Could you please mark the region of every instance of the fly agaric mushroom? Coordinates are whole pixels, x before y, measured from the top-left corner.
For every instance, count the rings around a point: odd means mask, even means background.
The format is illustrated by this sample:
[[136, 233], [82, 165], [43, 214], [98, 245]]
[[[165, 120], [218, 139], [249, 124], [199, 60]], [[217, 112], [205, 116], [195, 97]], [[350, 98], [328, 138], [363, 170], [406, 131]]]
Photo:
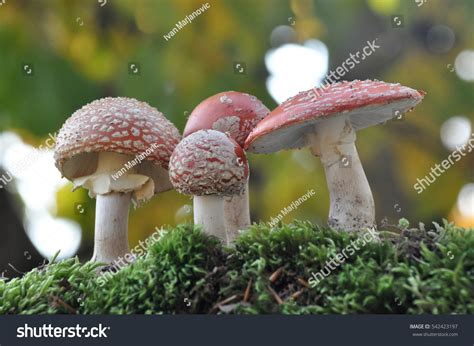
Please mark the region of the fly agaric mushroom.
[[228, 245], [224, 212], [224, 197], [238, 195], [244, 191], [248, 178], [248, 164], [244, 151], [234, 140], [224, 133], [213, 130], [200, 130], [184, 138], [176, 147], [171, 157], [169, 172], [171, 182], [177, 191], [183, 194], [194, 196], [194, 222], [203, 226], [205, 232], [215, 236]]
[[[229, 91], [216, 94], [202, 101], [192, 112], [187, 122], [183, 135], [185, 137], [197, 131], [205, 129], [211, 129], [227, 133], [243, 148], [245, 140], [253, 128], [269, 113], [269, 109], [259, 100], [254, 96], [244, 93]], [[249, 207], [249, 188], [247, 182], [243, 194], [225, 198], [224, 208], [225, 212], [227, 235], [229, 243], [234, 241], [238, 234], [238, 230], [243, 230], [248, 228], [251, 224]]]
[[83, 187], [89, 190], [90, 198], [97, 197], [96, 210], [94, 254], [92, 260], [99, 262], [109, 263], [129, 252], [128, 235], [128, 220], [130, 201], [139, 204], [148, 200], [155, 194], [172, 188], [167, 171], [170, 156], [180, 139], [180, 134], [173, 124], [169, 121], [156, 109], [145, 103], [134, 99], [121, 97], [113, 98], [109, 97], [92, 102], [74, 113], [65, 123], [59, 132], [55, 150], [56, 165], [62, 175], [74, 183], [74, 188]]
[[351, 231], [375, 226], [375, 209], [372, 194], [355, 146], [356, 135], [355, 131], [384, 122], [414, 108], [424, 97], [425, 93], [404, 86], [377, 81], [357, 81], [335, 83], [327, 88], [313, 89], [300, 93], [284, 102], [259, 123], [246, 140], [245, 148], [250, 152], [261, 153], [270, 153], [285, 149], [293, 149], [309, 146], [313, 154], [320, 157], [324, 167], [330, 195], [330, 207], [328, 223], [333, 228]]

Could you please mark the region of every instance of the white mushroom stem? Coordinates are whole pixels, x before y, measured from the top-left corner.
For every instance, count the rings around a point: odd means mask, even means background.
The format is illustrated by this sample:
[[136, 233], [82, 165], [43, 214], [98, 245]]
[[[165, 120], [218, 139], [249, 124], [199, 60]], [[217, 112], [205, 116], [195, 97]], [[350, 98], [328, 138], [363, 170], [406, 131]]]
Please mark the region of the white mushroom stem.
[[373, 196], [355, 146], [356, 134], [346, 116], [341, 116], [331, 119], [326, 119], [317, 124], [316, 133], [310, 135], [313, 154], [320, 156], [323, 165], [330, 194], [330, 206], [328, 222], [329, 226], [335, 229], [353, 231], [375, 226], [375, 210]]
[[194, 223], [197, 224], [202, 225], [204, 231], [208, 234], [215, 236], [220, 239], [223, 243], [227, 244], [227, 239], [224, 208], [224, 197], [216, 195], [205, 195], [203, 196], [194, 196]]
[[155, 188], [153, 180], [148, 176], [135, 173], [139, 166], [130, 168], [128, 166], [133, 157], [126, 155], [109, 152], [100, 152], [97, 159], [97, 168], [93, 173], [74, 179], [75, 188], [81, 186], [88, 189], [90, 197], [97, 197], [94, 254], [92, 260], [99, 262], [110, 263], [129, 252], [128, 237], [128, 219], [130, 203], [132, 200], [137, 203], [150, 199], [153, 195]]
[[247, 181], [243, 194], [229, 197], [225, 197], [225, 202], [224, 206], [226, 223], [227, 236], [227, 240], [228, 244], [233, 243], [239, 234], [239, 230], [243, 230], [248, 229], [251, 224], [249, 206], [249, 186]]
[[97, 195], [96, 210], [95, 231], [94, 252], [92, 260], [97, 262], [110, 263], [123, 256], [129, 252], [128, 235], [128, 220], [131, 197], [131, 193], [112, 193], [104, 195]]

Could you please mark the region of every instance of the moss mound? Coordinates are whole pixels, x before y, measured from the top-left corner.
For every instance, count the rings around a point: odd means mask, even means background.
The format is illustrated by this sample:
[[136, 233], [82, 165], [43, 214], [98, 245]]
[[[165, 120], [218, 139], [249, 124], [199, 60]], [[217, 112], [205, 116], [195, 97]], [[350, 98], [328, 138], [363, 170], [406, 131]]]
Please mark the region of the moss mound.
[[381, 241], [367, 243], [352, 254], [316, 285], [310, 285], [313, 274], [327, 267], [327, 260], [335, 257], [360, 238], [362, 234], [347, 234], [297, 221], [291, 224], [270, 228], [264, 224], [254, 226], [239, 238], [234, 249], [223, 248], [216, 239], [209, 237], [190, 225], [183, 225], [164, 233], [160, 240], [151, 245], [147, 254], [115, 273], [94, 263], [80, 264], [76, 258], [46, 265], [29, 272], [22, 278], [0, 283], [0, 314], [53, 314], [58, 313], [105, 314], [221, 313], [265, 314], [270, 313], [299, 314], [351, 313], [474, 314], [474, 230], [466, 230], [445, 222], [443, 226], [435, 225], [435, 230], [428, 230], [421, 224], [416, 228], [409, 228], [407, 220], [401, 220], [400, 224], [389, 231], [380, 231]]

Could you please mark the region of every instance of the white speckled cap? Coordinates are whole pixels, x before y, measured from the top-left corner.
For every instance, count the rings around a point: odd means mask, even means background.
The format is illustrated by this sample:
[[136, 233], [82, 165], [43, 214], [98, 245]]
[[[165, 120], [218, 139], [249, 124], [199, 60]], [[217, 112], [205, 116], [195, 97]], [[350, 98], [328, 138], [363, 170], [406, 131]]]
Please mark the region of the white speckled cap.
[[[146, 103], [131, 98], [119, 97], [113, 98], [109, 97], [91, 102], [74, 113], [65, 123], [59, 132], [54, 155], [56, 165], [64, 177], [72, 180], [93, 173], [97, 167], [99, 152], [107, 152], [135, 156], [140, 155], [151, 148], [151, 153], [147, 155], [139, 172], [157, 180], [163, 179], [168, 167], [170, 157], [181, 137], [176, 127], [157, 110]], [[169, 184], [155, 184], [156, 192], [167, 190], [171, 188]]]
[[221, 132], [213, 130], [199, 130], [184, 138], [176, 147], [171, 157], [169, 170], [171, 182], [175, 188], [181, 193], [194, 196], [211, 195], [225, 195], [230, 196], [242, 193], [245, 188], [248, 178], [249, 171], [248, 164], [244, 151], [234, 140], [227, 135]]
[[306, 133], [314, 132], [319, 123], [331, 118], [339, 116], [347, 116], [353, 128], [359, 130], [373, 125], [382, 123], [396, 116], [404, 113], [414, 108], [423, 98], [426, 92], [417, 90], [398, 84], [394, 84], [376, 80], [367, 80], [363, 81], [355, 80], [350, 82], [346, 81], [333, 84], [327, 87], [311, 89], [298, 94], [285, 101], [262, 120], [252, 131], [247, 138], [245, 144], [245, 150], [256, 153], [268, 153], [286, 149], [302, 148], [309, 145]]

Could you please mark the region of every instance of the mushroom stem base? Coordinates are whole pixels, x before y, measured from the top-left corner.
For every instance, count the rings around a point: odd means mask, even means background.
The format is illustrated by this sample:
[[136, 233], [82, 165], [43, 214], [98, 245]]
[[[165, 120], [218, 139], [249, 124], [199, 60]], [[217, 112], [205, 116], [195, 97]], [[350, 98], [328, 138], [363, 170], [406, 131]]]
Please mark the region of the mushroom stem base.
[[249, 228], [251, 223], [250, 217], [249, 206], [249, 186], [247, 181], [243, 195], [238, 195], [230, 197], [225, 197], [225, 202], [224, 206], [226, 223], [227, 236], [227, 240], [228, 244], [233, 243], [239, 234], [239, 230], [244, 230]]
[[97, 195], [96, 210], [95, 233], [93, 261], [107, 263], [111, 263], [120, 257], [122, 257], [129, 252], [128, 235], [128, 224], [129, 210], [131, 198], [131, 193], [111, 193], [106, 195]]
[[207, 234], [215, 236], [220, 239], [223, 243], [227, 244], [227, 239], [224, 208], [224, 197], [215, 195], [207, 195], [205, 196], [194, 196], [194, 223], [197, 224], [202, 225], [203, 229]]
[[355, 145], [356, 135], [348, 119], [341, 116], [318, 124], [317, 135], [312, 137], [313, 143], [312, 150], [314, 154], [318, 154], [324, 167], [328, 187], [330, 194], [330, 206], [328, 224], [331, 228], [348, 231], [355, 231], [375, 226], [375, 210], [373, 196], [363, 168]]

